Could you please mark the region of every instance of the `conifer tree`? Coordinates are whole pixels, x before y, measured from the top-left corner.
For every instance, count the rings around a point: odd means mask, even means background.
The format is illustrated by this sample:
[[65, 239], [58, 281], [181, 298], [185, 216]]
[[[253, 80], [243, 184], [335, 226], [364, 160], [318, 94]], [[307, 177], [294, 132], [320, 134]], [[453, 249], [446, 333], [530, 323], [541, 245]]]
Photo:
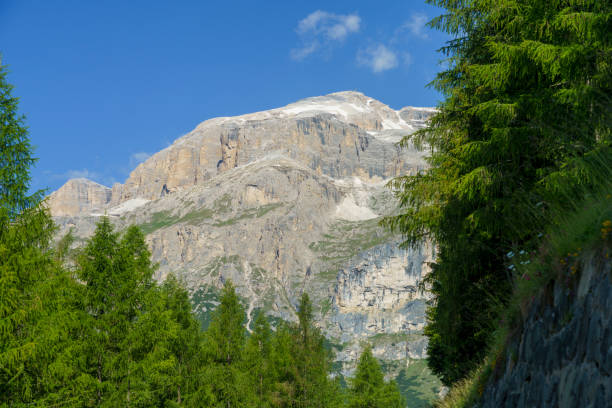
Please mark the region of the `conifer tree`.
[[295, 339], [290, 328], [286, 322], [281, 322], [272, 337], [271, 342], [270, 360], [271, 404], [272, 406], [282, 408], [295, 406], [294, 402], [296, 397], [297, 389], [297, 368], [295, 362], [296, 357], [295, 352], [296, 347], [294, 343]]
[[129, 377], [124, 379], [121, 384], [125, 405], [134, 406], [183, 406], [196, 388], [194, 381], [201, 362], [199, 358], [199, 327], [192, 313], [187, 293], [175, 277], [171, 275], [159, 286], [153, 286], [147, 292], [145, 298], [123, 347], [124, 359], [130, 361]]
[[250, 405], [254, 407], [269, 407], [271, 384], [270, 361], [272, 331], [268, 322], [264, 314], [259, 312], [255, 320], [253, 331], [247, 341], [245, 349], [244, 370], [249, 374], [251, 381], [251, 388], [255, 391]]
[[324, 337], [314, 323], [314, 318], [312, 310], [312, 304], [307, 293], [305, 292], [301, 295], [298, 313], [298, 325], [294, 332], [296, 376], [296, 407], [334, 407], [340, 404], [340, 394], [338, 384], [329, 378], [332, 357], [330, 351], [325, 348]]
[[119, 336], [125, 332], [124, 322], [118, 310], [120, 306], [118, 302], [120, 285], [119, 274], [119, 252], [118, 237], [107, 217], [103, 217], [97, 225], [95, 233], [86, 246], [78, 259], [78, 277], [85, 283], [84, 294], [84, 305], [89, 319], [88, 332], [83, 342], [84, 352], [88, 359], [86, 366], [87, 374], [96, 379], [95, 400], [95, 405], [99, 406], [111, 395], [115, 392], [114, 372], [111, 367], [111, 363], [116, 357], [120, 340]]
[[245, 313], [232, 282], [228, 279], [223, 288], [219, 306], [215, 310], [210, 324], [205, 336], [205, 349], [207, 365], [202, 384], [209, 389], [203, 392], [205, 396], [214, 398], [206, 402], [209, 406], [228, 407], [236, 407], [243, 406], [248, 398], [247, 394], [248, 384], [248, 377], [242, 370], [244, 348], [246, 339], [245, 318]]
[[30, 168], [35, 161], [23, 119], [17, 114], [18, 100], [10, 94], [13, 88], [7, 81], [4, 67], [0, 66], [0, 404], [10, 404], [29, 403], [45, 392], [41, 379], [53, 356], [49, 352], [54, 349], [54, 340], [49, 334], [40, 330], [39, 324], [46, 321], [53, 312], [53, 298], [45, 297], [56, 282], [55, 277], [58, 272], [47, 250], [55, 228], [49, 215], [40, 203], [42, 192], [28, 195], [30, 184]]
[[12, 219], [27, 209], [36, 207], [40, 202], [44, 192], [40, 191], [28, 196], [31, 178], [29, 171], [36, 160], [33, 156], [27, 129], [24, 125], [24, 118], [18, 114], [18, 98], [11, 95], [13, 88], [6, 80], [7, 73], [0, 61], [0, 210], [5, 218]]
[[363, 350], [359, 360], [354, 378], [350, 381], [349, 398], [348, 408], [401, 408], [406, 405], [394, 381], [385, 382], [382, 370], [378, 362], [373, 355], [369, 344]]
[[194, 316], [188, 294], [184, 287], [174, 276], [170, 274], [161, 286], [161, 291], [166, 302], [166, 308], [172, 321], [177, 324], [177, 332], [171, 339], [169, 343], [174, 363], [171, 371], [173, 382], [169, 390], [173, 401], [179, 406], [198, 387], [194, 381], [197, 372], [202, 362], [200, 351], [200, 344], [201, 340], [199, 324]]
[[495, 309], [505, 302], [512, 286], [512, 275], [508, 268], [506, 254], [513, 250], [536, 248], [540, 233], [550, 220], [551, 209], [581, 198], [579, 192], [597, 185], [603, 172], [593, 171], [599, 164], [612, 162], [611, 131], [612, 60], [610, 27], [612, 5], [609, 1], [537, 0], [530, 1], [514, 0], [495, 1], [427, 0], [431, 4], [444, 9], [444, 14], [432, 21], [430, 25], [454, 37], [442, 51], [448, 58], [449, 68], [438, 75], [432, 86], [447, 96], [428, 128], [403, 141], [404, 146], [410, 141], [430, 148], [429, 171], [396, 179], [393, 184], [404, 208], [402, 215], [386, 219], [386, 224], [406, 235], [405, 245], [413, 245], [428, 237], [437, 244], [436, 261], [427, 279], [435, 298], [428, 312], [428, 364], [447, 385], [465, 376], [479, 363], [494, 325]]
[[130, 401], [132, 397], [133, 358], [131, 336], [134, 320], [139, 313], [144, 312], [145, 297], [152, 286], [152, 276], [154, 269], [149, 260], [150, 256], [145, 244], [143, 235], [137, 227], [129, 227], [121, 240], [107, 217], [102, 217], [93, 235], [78, 258], [78, 276], [85, 284], [83, 292], [85, 309], [89, 319], [88, 332], [83, 341], [83, 352], [89, 358], [85, 365], [87, 374], [96, 379], [96, 405], [105, 405], [110, 406]]

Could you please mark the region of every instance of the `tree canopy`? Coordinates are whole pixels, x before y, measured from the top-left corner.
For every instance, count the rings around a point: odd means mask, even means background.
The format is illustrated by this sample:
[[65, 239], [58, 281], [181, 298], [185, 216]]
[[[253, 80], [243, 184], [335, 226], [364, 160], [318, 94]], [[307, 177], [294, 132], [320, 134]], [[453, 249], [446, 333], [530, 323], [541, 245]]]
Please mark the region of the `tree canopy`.
[[374, 357], [372, 353], [371, 347], [367, 345], [360, 356], [355, 375], [350, 384], [348, 408], [401, 408], [405, 406], [405, 402], [402, 397], [395, 381], [385, 382], [382, 370], [379, 363]]
[[416, 175], [400, 177], [392, 183], [401, 201], [402, 214], [385, 219], [385, 224], [405, 235], [404, 245], [416, 244], [424, 239], [432, 239], [437, 247], [435, 262], [427, 279], [435, 298], [428, 311], [429, 365], [447, 385], [463, 377], [482, 359], [487, 340], [492, 330], [497, 307], [505, 302], [511, 290], [513, 277], [505, 255], [513, 250], [529, 250], [535, 247], [554, 210], [570, 200], [581, 200], [580, 193], [600, 183], [597, 167], [611, 161], [612, 14], [610, 2], [593, 0], [469, 0], [428, 0], [430, 4], [444, 9], [443, 14], [430, 22], [430, 26], [449, 33], [453, 38], [441, 51], [449, 65], [431, 84], [446, 96], [427, 128], [402, 142], [404, 146], [413, 142], [430, 150], [429, 169]]

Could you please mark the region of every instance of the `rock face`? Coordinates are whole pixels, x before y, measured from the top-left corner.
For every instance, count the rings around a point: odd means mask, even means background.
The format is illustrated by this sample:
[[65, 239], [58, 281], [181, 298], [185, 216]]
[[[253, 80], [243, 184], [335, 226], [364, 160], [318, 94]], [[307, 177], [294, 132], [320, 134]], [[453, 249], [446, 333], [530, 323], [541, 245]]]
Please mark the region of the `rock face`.
[[593, 257], [583, 265], [581, 278], [577, 288], [572, 290], [560, 281], [556, 283], [548, 298], [536, 299], [531, 306], [521, 334], [511, 345], [504, 371], [499, 379], [491, 381], [485, 389], [480, 407], [612, 407], [612, 262], [599, 257]]
[[100, 211], [107, 206], [111, 198], [111, 189], [87, 179], [82, 178], [71, 179], [58, 190], [52, 193], [48, 198], [48, 204], [51, 211], [54, 216], [66, 216], [91, 213]]
[[342, 373], [350, 373], [363, 341], [373, 343], [375, 355], [397, 363], [398, 371], [407, 360], [424, 358], [426, 344], [422, 334], [426, 296], [418, 288], [433, 250], [426, 245], [414, 250], [398, 250], [399, 239], [377, 225], [381, 217], [396, 211], [397, 203], [385, 184], [391, 177], [420, 171], [427, 166], [422, 154], [415, 149], [398, 149], [396, 141], [424, 126], [433, 108], [407, 108], [397, 111], [358, 92], [342, 92], [308, 99], [277, 109], [229, 118], [216, 118], [204, 122], [172, 145], [140, 164], [123, 184], [100, 190], [106, 194], [95, 202], [74, 193], [74, 180], [68, 183], [49, 198], [50, 209], [63, 231], [74, 227], [76, 236], [84, 239], [92, 233], [100, 214], [107, 213], [119, 229], [136, 222], [145, 230], [154, 261], [159, 263], [158, 280], [173, 272], [183, 279], [190, 290], [196, 311], [205, 318], [225, 280], [232, 279], [246, 303], [249, 321], [258, 309], [278, 318], [294, 320], [296, 305], [303, 290], [310, 294], [322, 329], [339, 350], [338, 359]]

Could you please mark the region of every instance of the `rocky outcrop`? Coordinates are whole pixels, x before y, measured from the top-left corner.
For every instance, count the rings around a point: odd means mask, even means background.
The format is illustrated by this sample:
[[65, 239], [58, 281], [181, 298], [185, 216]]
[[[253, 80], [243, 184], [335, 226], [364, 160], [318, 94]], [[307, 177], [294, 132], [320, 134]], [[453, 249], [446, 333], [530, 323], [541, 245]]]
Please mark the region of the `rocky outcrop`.
[[582, 274], [577, 287], [569, 287], [566, 282], [557, 281], [546, 295], [533, 301], [521, 333], [510, 345], [504, 372], [497, 378], [491, 381], [484, 391], [480, 407], [612, 407], [612, 262], [600, 256], [588, 257], [582, 266]]
[[51, 212], [55, 216], [66, 216], [102, 212], [103, 210], [111, 200], [112, 190], [109, 188], [84, 178], [71, 179], [58, 190], [52, 193], [46, 200]]

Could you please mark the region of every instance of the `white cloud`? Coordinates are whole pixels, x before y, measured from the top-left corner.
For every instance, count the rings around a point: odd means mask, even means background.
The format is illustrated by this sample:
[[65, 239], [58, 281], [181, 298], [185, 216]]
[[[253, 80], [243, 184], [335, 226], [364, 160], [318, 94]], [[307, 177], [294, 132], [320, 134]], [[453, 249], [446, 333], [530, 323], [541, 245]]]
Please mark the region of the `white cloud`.
[[302, 60], [314, 52], [319, 48], [319, 44], [317, 41], [313, 41], [313, 42], [301, 48], [291, 49], [290, 54], [291, 58], [295, 60], [300, 61]]
[[356, 14], [339, 15], [321, 10], [317, 10], [310, 14], [299, 22], [296, 31], [300, 38], [302, 44], [300, 47], [292, 49], [290, 53], [291, 58], [300, 61], [319, 50], [324, 49], [329, 49], [345, 40], [349, 35], [360, 31], [361, 18]]
[[143, 162], [148, 159], [151, 155], [145, 152], [139, 152], [132, 154], [130, 157], [130, 165], [133, 166], [137, 165]]
[[320, 22], [329, 18], [331, 14], [327, 12], [320, 10], [316, 10], [318, 11], [313, 12], [299, 22], [297, 29], [298, 33], [304, 33], [312, 30], [316, 30]]
[[360, 50], [357, 56], [357, 60], [359, 64], [369, 67], [374, 73], [380, 73], [395, 68], [399, 65], [399, 59], [397, 53], [381, 43], [377, 45], [371, 46], [365, 49]]
[[426, 31], [426, 23], [428, 22], [428, 18], [425, 14], [419, 13], [415, 13], [411, 15], [410, 19], [405, 22], [400, 28], [400, 31], [408, 30], [413, 36], [423, 39], [428, 39], [429, 37]]

